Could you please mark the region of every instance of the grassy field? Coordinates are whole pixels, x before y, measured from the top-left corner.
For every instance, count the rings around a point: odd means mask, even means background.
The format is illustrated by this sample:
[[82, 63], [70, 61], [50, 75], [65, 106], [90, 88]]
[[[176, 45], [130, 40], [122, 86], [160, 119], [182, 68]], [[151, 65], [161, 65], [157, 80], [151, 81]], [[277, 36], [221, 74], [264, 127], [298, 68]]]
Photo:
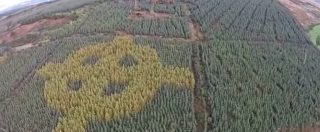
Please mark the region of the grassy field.
[[317, 25], [313, 27], [312, 28], [309, 32], [309, 35], [311, 40], [315, 45], [316, 43], [317, 37], [320, 36], [320, 25]]
[[[134, 15], [134, 1], [121, 1], [103, 0], [71, 12], [68, 5], [72, 0], [60, 0], [67, 6], [50, 15], [64, 15], [73, 14], [79, 17], [68, 24], [52, 29], [44, 31], [36, 47], [9, 54], [0, 65], [0, 130], [17, 132], [28, 131], [50, 131], [87, 132], [106, 131], [133, 132], [149, 131], [162, 132], [166, 131], [179, 132], [244, 131], [265, 132], [274, 131], [290, 128], [304, 128], [320, 121], [320, 52], [309, 40], [304, 31], [284, 7], [274, 0], [177, 0], [172, 3], [160, 2], [153, 8], [150, 3], [143, 1], [138, 3], [142, 13]], [[35, 21], [46, 15], [41, 15], [31, 20]], [[93, 2], [82, 0], [81, 3]], [[159, 17], [163, 14], [170, 17]], [[148, 12], [154, 9], [154, 14]], [[198, 38], [195, 34], [202, 36]]]

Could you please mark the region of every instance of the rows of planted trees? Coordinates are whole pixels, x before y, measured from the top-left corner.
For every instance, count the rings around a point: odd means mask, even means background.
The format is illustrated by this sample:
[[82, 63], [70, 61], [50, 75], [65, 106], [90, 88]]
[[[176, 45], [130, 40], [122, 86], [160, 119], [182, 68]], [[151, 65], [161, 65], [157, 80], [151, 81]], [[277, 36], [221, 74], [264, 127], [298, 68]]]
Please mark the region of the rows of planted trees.
[[215, 38], [226, 40], [244, 40], [267, 41], [272, 41], [276, 40], [282, 42], [306, 43], [308, 41], [306, 37], [303, 29], [294, 19], [288, 12], [288, 10], [281, 6], [278, 1], [274, 0], [245, 0], [241, 1], [235, 0], [201, 0], [196, 2], [196, 4], [192, 6], [192, 18], [196, 21], [201, 24], [202, 30], [206, 33], [206, 37], [210, 39]]
[[[65, 130], [76, 131], [80, 130], [93, 131], [122, 130], [120, 131], [166, 130], [170, 129], [180, 131], [188, 130], [193, 131], [195, 127], [194, 116], [192, 112], [192, 74], [190, 70], [191, 43], [184, 43], [140, 37], [135, 39], [136, 45], [132, 40], [117, 44], [115, 42], [109, 43], [113, 36], [97, 35], [93, 36], [73, 36], [46, 43], [42, 47], [26, 50], [18, 56], [15, 56], [0, 66], [2, 71], [7, 71], [0, 75], [2, 79], [1, 88], [3, 96], [6, 100], [0, 100], [0, 127], [9, 131], [40, 131]], [[74, 67], [92, 67], [105, 59], [112, 59], [113, 53], [108, 55], [104, 54], [101, 58], [95, 59], [94, 54], [98, 55], [104, 53], [91, 50], [94, 47], [99, 50], [114, 51], [109, 48], [116, 49], [116, 56], [123, 52], [122, 50], [135, 50], [141, 52], [134, 52], [133, 56], [138, 59], [135, 61], [128, 59], [117, 58], [113, 66], [120, 67], [124, 66], [131, 70], [131, 78], [138, 79], [139, 74], [150, 73], [154, 76], [153, 72], [145, 70], [147, 67], [167, 69], [169, 70], [159, 70], [159, 75], [156, 83], [152, 83], [153, 87], [149, 89], [144, 86], [150, 81], [143, 81], [143, 85], [139, 84], [139, 89], [151, 90], [150, 94], [143, 94], [137, 101], [144, 98], [144, 101], [139, 108], [136, 104], [132, 110], [124, 109], [123, 105], [113, 109], [102, 108], [98, 105], [90, 107], [99, 110], [103, 110], [103, 116], [94, 110], [84, 111], [84, 117], [91, 116], [87, 118], [81, 118], [81, 123], [77, 124], [78, 128], [68, 127], [63, 120], [68, 118], [66, 111], [68, 107], [63, 111], [57, 108], [62, 106], [67, 103], [68, 96], [59, 102], [59, 98], [68, 93], [75, 93], [69, 95], [81, 95], [76, 93], [84, 90], [87, 83], [83, 81], [79, 83], [80, 79], [68, 80], [67, 88], [71, 91], [54, 97], [54, 95], [60, 87], [50, 87], [50, 80], [60, 77], [47, 77], [36, 74], [26, 83], [19, 88], [13, 96], [8, 96], [14, 82], [25, 76], [27, 71], [34, 70], [32, 64], [37, 65], [37, 60], [41, 60], [51, 52], [52, 56], [48, 62], [53, 62], [43, 67], [43, 71], [51, 66], [63, 66], [67, 67], [71, 65], [69, 62], [75, 62], [80, 65]], [[99, 98], [114, 98], [114, 95], [118, 97], [126, 90], [134, 90], [138, 86], [135, 80], [127, 82], [112, 82], [107, 79], [100, 78], [102, 82], [106, 82], [100, 88], [100, 93], [90, 99], [84, 101], [93, 101]], [[72, 61], [73, 57], [85, 52], [86, 51], [91, 52], [83, 56], [83, 61]], [[59, 70], [55, 70], [53, 75], [62, 74], [59, 71], [69, 70], [69, 73], [78, 68], [59, 68]], [[113, 76], [117, 74], [114, 73], [110, 74], [104, 74], [99, 77], [117, 77], [113, 79], [120, 79], [127, 76]], [[153, 65], [143, 66], [150, 63], [142, 63], [139, 58], [147, 58], [152, 60], [157, 59], [151, 62]], [[92, 72], [93, 76], [87, 76], [89, 80], [99, 80], [96, 72]], [[104, 105], [117, 102], [122, 102], [122, 100], [114, 100], [110, 102], [106, 100]], [[14, 72], [8, 73], [21, 68], [22, 73]], [[89, 92], [97, 87], [87, 87]], [[63, 79], [67, 78], [69, 74], [64, 74]], [[142, 69], [135, 71], [136, 67], [141, 67]], [[97, 43], [102, 43], [95, 46], [89, 46]], [[78, 74], [70, 74], [78, 78]], [[141, 53], [141, 55], [135, 55], [134, 53]], [[176, 78], [177, 83], [172, 81]], [[118, 73], [125, 73], [125, 71], [121, 71]], [[184, 76], [189, 76], [186, 78], [181, 78]], [[79, 91], [75, 91], [77, 86]], [[53, 88], [51, 93], [49, 88]], [[104, 63], [105, 66], [110, 63]], [[129, 96], [132, 97], [140, 97], [138, 96]], [[86, 98], [90, 96], [82, 96]], [[109, 116], [105, 116], [108, 112]]]
[[61, 37], [70, 35], [75, 34], [82, 34], [107, 33], [113, 33], [116, 31], [120, 31], [125, 32], [130, 34], [141, 35], [155, 36], [185, 38], [189, 38], [189, 31], [187, 23], [187, 18], [181, 13], [182, 9], [177, 10], [176, 5], [178, 8], [182, 8], [183, 4], [179, 3], [171, 5], [165, 4], [157, 4], [156, 12], [163, 12], [167, 10], [171, 17], [163, 19], [141, 19], [135, 20], [129, 18], [130, 12], [133, 12], [132, 6], [124, 4], [111, 2], [107, 2], [97, 6], [95, 9], [90, 11], [88, 15], [79, 20], [74, 22], [72, 25], [67, 27], [48, 34], [52, 39], [56, 39]]
[[[191, 16], [194, 21], [199, 23], [206, 36], [206, 41], [198, 42], [201, 67], [203, 92], [207, 114], [200, 118], [206, 118], [206, 131], [274, 131], [284, 127], [291, 127], [304, 126], [320, 120], [319, 110], [320, 106], [320, 81], [320, 53], [306, 38], [303, 32], [286, 10], [275, 0], [178, 0], [173, 4], [158, 3], [153, 7], [155, 12], [162, 12], [174, 14], [172, 18], [148, 20], [130, 20], [128, 16], [133, 7], [133, 3], [124, 3], [112, 1], [106, 1], [101, 4], [92, 7], [75, 21], [56, 30], [45, 33], [46, 37], [50, 38], [51, 42], [43, 42], [41, 47], [25, 50], [0, 65], [0, 130], [13, 131], [93, 131], [182, 131], [196, 131], [196, 123], [194, 97], [192, 93], [194, 83], [194, 76], [191, 71], [193, 42], [176, 41], [159, 37], [151, 37], [139, 36], [134, 38], [126, 37], [115, 37], [111, 35], [116, 31], [123, 31], [131, 34], [148, 35], [155, 35], [169, 37], [186, 37], [188, 32], [183, 4], [187, 4], [191, 9]], [[14, 90], [12, 88], [30, 72], [35, 70], [40, 72]], [[139, 1], [139, 7], [147, 11], [151, 8], [148, 2]], [[51, 56], [46, 65], [37, 70], [38, 64], [48, 56]]]
[[216, 40], [203, 45], [204, 55], [202, 59], [206, 62], [206, 69], [204, 73], [207, 77], [206, 84], [206, 95], [208, 110], [208, 121], [208, 131], [274, 131], [280, 128], [290, 128], [296, 126], [302, 127], [320, 120], [320, 113], [318, 112], [320, 99], [319, 93], [320, 82], [316, 79], [320, 77], [319, 67], [320, 61], [318, 49], [311, 44], [305, 45], [290, 43], [282, 43], [280, 47], [277, 43], [264, 42], [266, 43], [256, 42], [229, 42]]
[[[110, 121], [134, 114], [140, 111], [150, 99], [152, 99], [159, 90], [163, 84], [175, 85], [177, 87], [186, 87], [192, 90], [194, 83], [192, 72], [178, 67], [164, 67], [158, 59], [156, 51], [147, 47], [135, 46], [131, 37], [127, 37], [115, 38], [112, 43], [106, 44], [100, 44], [82, 49], [71, 55], [65, 60], [63, 64], [49, 64], [40, 70], [40, 74], [46, 78], [44, 92], [44, 96], [49, 106], [59, 111], [62, 115], [59, 119], [58, 124], [54, 131], [69, 131], [80, 132], [84, 131], [89, 121], [96, 120]], [[94, 63], [86, 64], [88, 58], [94, 56], [98, 58]], [[126, 85], [124, 89], [115, 93], [120, 87], [116, 85]], [[73, 82], [77, 80], [76, 84], [68, 84]]]
[[320, 120], [319, 106], [320, 96], [318, 95], [320, 84], [317, 80], [320, 76], [319, 68], [320, 64], [319, 52], [307, 38], [303, 30], [295, 21], [291, 14], [275, 0], [247, 0], [243, 1], [231, 0], [200, 0], [191, 5], [192, 9], [191, 13], [192, 19], [200, 23], [204, 32], [209, 41], [201, 43], [202, 55], [201, 61], [205, 63], [205, 69], [202, 74], [205, 76], [205, 95], [208, 113], [208, 126], [207, 131], [276, 131], [282, 128], [304, 127]]
[[21, 52], [5, 60], [0, 66], [2, 74], [0, 76], [0, 88], [1, 92], [0, 105], [0, 127], [5, 130], [10, 131], [51, 131], [59, 114], [48, 107], [46, 102], [43, 101], [43, 79], [36, 74], [28, 81], [22, 84], [18, 84], [21, 82], [33, 71], [37, 71], [36, 67], [46, 58], [51, 55], [49, 61], [56, 62], [60, 62], [65, 59], [66, 56], [75, 49], [99, 42], [104, 42], [112, 39], [111, 37], [101, 36], [89, 36], [87, 37], [83, 36], [79, 37], [66, 38], [51, 42], [45, 43], [40, 47], [28, 49]]

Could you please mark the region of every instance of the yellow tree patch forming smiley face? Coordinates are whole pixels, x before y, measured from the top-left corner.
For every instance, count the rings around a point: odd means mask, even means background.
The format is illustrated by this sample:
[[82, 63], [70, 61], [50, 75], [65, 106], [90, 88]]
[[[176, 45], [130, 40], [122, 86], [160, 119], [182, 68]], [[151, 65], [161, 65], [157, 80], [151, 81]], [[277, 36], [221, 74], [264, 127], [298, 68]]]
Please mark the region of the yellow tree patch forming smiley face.
[[[143, 107], [155, 94], [161, 87], [161, 85], [166, 84], [174, 85], [178, 88], [187, 88], [193, 91], [194, 79], [192, 72], [187, 69], [168, 66], [162, 66], [155, 50], [145, 46], [135, 45], [131, 37], [126, 36], [124, 37], [117, 37], [111, 42], [107, 44], [99, 44], [81, 49], [75, 52], [71, 55], [61, 64], [56, 64], [50, 63], [39, 70], [40, 75], [46, 78], [44, 92], [44, 96], [49, 106], [61, 112], [58, 124], [53, 131], [60, 132], [60, 131], [71, 132], [84, 132], [86, 125], [89, 121], [96, 120], [108, 121], [113, 119], [117, 119], [132, 114], [139, 112]], [[116, 93], [109, 95], [104, 95], [104, 88], [111, 83], [122, 84], [127, 83], [126, 89], [120, 93]], [[126, 67], [120, 63], [123, 58], [128, 55], [133, 57], [137, 61], [135, 65]], [[94, 56], [100, 59], [94, 65], [84, 65], [83, 61], [90, 56]], [[67, 82], [78, 80], [82, 83], [79, 90], [71, 90]]]

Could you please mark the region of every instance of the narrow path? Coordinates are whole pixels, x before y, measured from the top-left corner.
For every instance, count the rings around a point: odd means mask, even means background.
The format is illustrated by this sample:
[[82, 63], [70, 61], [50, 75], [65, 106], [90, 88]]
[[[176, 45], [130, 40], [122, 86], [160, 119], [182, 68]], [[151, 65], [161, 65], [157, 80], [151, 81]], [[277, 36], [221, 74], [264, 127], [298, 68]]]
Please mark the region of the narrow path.
[[201, 28], [199, 24], [196, 23], [190, 18], [191, 12], [187, 4], [184, 4], [185, 15], [188, 17], [189, 39], [194, 42], [196, 43], [192, 45], [192, 57], [191, 55], [192, 63], [192, 70], [194, 75], [195, 81], [195, 87], [193, 95], [194, 96], [193, 107], [194, 112], [196, 120], [196, 132], [205, 132], [207, 131], [208, 123], [207, 117], [208, 117], [205, 98], [204, 99], [204, 95], [205, 77], [204, 72], [205, 66], [202, 61], [203, 49], [202, 51], [201, 44], [198, 42], [204, 40], [204, 36], [202, 32], [201, 33]]
[[207, 58], [204, 51], [205, 49], [206, 48], [202, 45], [198, 45], [199, 49], [200, 49], [200, 53], [199, 53], [201, 58], [200, 59], [200, 63], [202, 67], [203, 83], [202, 88], [204, 89], [202, 94], [203, 96], [206, 107], [207, 121], [207, 131], [214, 130], [215, 125], [214, 127], [213, 123], [214, 119], [213, 121], [214, 116], [211, 114], [213, 114], [212, 105], [213, 107], [213, 102], [209, 100], [208, 95], [206, 92], [207, 89], [210, 88], [214, 88], [211, 86], [213, 86], [209, 76], [209, 72], [207, 68], [208, 64]]
[[204, 89], [203, 91], [204, 81], [204, 77], [202, 72], [203, 66], [204, 65], [201, 65], [201, 55], [200, 51], [199, 44], [194, 44], [192, 47], [192, 69], [194, 74], [195, 80], [195, 85], [194, 94], [193, 92], [194, 97], [193, 108], [196, 120], [196, 132], [205, 132], [207, 129], [207, 117], [206, 104], [205, 99], [203, 95]]
[[40, 68], [52, 57], [52, 53], [48, 53], [47, 56], [44, 57], [41, 61], [37, 63], [38, 64], [25, 75], [27, 76], [25, 76], [14, 85], [13, 89], [16, 91], [16, 90], [21, 88], [22, 87], [28, 82], [29, 82], [36, 73], [36, 71]]

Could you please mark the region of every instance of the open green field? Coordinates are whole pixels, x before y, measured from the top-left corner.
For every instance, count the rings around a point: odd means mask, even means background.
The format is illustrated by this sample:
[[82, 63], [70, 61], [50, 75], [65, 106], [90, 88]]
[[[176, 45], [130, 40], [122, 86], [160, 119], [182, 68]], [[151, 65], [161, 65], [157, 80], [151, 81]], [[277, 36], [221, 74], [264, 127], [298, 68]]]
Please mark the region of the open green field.
[[316, 43], [317, 37], [320, 36], [320, 25], [317, 25], [313, 27], [312, 28], [309, 32], [309, 35], [311, 40], [315, 45]]
[[[18, 51], [11, 49], [4, 49], [3, 59], [0, 63], [0, 132], [104, 132], [258, 132], [307, 130], [309, 128], [320, 130], [316, 125], [320, 120], [320, 53], [318, 48], [311, 43], [303, 28], [297, 23], [287, 9], [275, 0], [177, 0], [168, 3], [162, 2], [153, 5], [144, 0], [138, 1], [139, 10], [135, 8], [135, 1], [121, 0], [82, 0], [75, 6], [70, 6], [78, 0], [62, 0], [38, 9], [45, 14], [19, 21], [31, 23], [44, 18], [59, 16], [76, 16], [71, 22], [51, 29], [34, 30], [29, 34], [38, 34], [40, 40], [30, 42], [34, 47]], [[320, 31], [319, 25], [316, 30], [313, 34]]]

